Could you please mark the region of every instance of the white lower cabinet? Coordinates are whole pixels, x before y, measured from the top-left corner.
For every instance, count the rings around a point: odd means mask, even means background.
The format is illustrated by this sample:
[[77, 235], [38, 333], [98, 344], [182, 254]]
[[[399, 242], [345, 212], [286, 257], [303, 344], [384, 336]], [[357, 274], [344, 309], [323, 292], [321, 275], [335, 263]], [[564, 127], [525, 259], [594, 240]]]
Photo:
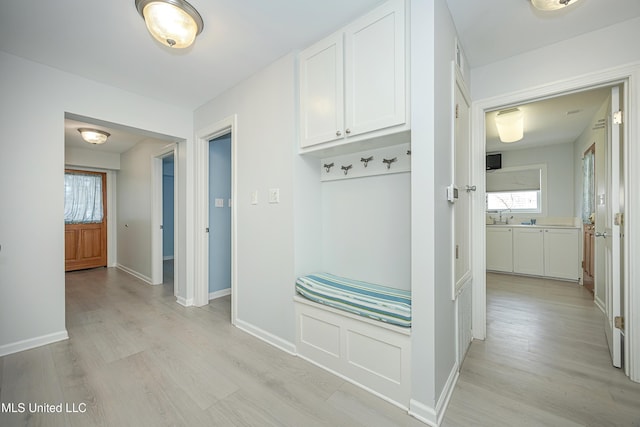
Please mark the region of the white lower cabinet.
[[513, 271], [516, 273], [532, 275], [544, 276], [544, 243], [543, 239], [544, 235], [543, 229], [535, 228], [522, 228], [515, 229], [513, 234], [514, 260]]
[[573, 228], [512, 227], [487, 227], [487, 270], [572, 280], [580, 280], [579, 229]]
[[580, 275], [580, 264], [579, 243], [580, 235], [578, 229], [545, 229], [544, 240], [545, 276], [561, 278], [579, 281]]
[[486, 258], [486, 269], [489, 270], [503, 272], [513, 272], [513, 250], [512, 229], [504, 227], [487, 227], [486, 234], [487, 243]]

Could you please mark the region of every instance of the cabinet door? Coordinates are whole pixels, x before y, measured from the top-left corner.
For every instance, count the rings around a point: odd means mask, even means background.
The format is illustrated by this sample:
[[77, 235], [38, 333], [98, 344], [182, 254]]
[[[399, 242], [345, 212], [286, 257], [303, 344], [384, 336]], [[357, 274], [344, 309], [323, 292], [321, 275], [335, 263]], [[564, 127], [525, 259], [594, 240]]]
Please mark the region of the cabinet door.
[[574, 280], [578, 280], [580, 276], [579, 267], [579, 230], [567, 229], [545, 229], [544, 238], [545, 268], [545, 276]]
[[514, 251], [514, 272], [517, 273], [544, 276], [544, 244], [544, 236], [543, 229], [532, 228], [530, 229], [515, 229], [513, 233]]
[[331, 37], [327, 38], [305, 50], [299, 56], [300, 96], [300, 119], [301, 147], [306, 147], [321, 143], [343, 138], [344, 123], [343, 52], [343, 37], [341, 33]]
[[406, 98], [405, 73], [405, 21], [403, 0], [395, 0], [387, 3], [350, 25], [345, 32], [345, 71], [346, 133], [351, 136], [405, 123]]
[[512, 228], [494, 227], [487, 227], [486, 236], [486, 247], [486, 269], [488, 270], [504, 272], [513, 272], [513, 257], [512, 234]]

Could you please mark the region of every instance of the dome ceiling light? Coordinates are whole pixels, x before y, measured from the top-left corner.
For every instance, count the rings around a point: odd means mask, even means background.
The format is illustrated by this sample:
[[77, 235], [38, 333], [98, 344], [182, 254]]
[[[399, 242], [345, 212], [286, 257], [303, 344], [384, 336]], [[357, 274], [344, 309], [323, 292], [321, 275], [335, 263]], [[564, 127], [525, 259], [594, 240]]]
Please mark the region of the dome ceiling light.
[[154, 38], [164, 45], [174, 48], [187, 48], [193, 43], [197, 35], [201, 33], [204, 25], [202, 17], [193, 6], [184, 0], [135, 0], [135, 4], [138, 11], [145, 21], [148, 30]]
[[524, 120], [524, 115], [522, 111], [517, 108], [501, 111], [496, 115], [495, 120], [499, 136], [501, 142], [508, 143], [517, 142], [523, 138]]
[[548, 11], [560, 9], [568, 6], [577, 2], [579, 0], [531, 0], [531, 2], [535, 8], [540, 9], [538, 10]]
[[78, 130], [82, 137], [85, 141], [91, 144], [97, 145], [105, 143], [107, 139], [110, 135], [110, 133], [101, 130], [88, 128], [79, 128]]

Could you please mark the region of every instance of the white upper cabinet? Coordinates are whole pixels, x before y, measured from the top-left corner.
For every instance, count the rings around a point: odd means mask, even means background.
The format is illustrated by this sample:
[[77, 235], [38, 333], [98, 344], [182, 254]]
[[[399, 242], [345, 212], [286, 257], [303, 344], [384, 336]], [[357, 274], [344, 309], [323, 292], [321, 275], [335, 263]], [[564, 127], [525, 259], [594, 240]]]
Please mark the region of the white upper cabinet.
[[308, 146], [341, 138], [344, 127], [343, 62], [343, 36], [339, 34], [329, 38], [309, 48], [300, 54], [300, 111], [302, 148]]
[[299, 56], [300, 78], [300, 145], [303, 152], [382, 136], [408, 130], [407, 111], [406, 40], [404, 0], [391, 0], [354, 22], [343, 30], [303, 51]]

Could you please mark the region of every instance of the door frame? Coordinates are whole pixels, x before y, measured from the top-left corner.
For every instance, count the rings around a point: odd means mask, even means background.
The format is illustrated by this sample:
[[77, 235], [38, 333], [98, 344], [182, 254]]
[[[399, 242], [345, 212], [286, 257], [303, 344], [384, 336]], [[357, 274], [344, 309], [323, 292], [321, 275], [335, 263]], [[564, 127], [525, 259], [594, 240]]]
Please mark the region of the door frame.
[[209, 301], [209, 234], [207, 230], [209, 223], [209, 145], [211, 140], [227, 134], [231, 134], [231, 274], [231, 324], [236, 325], [238, 300], [237, 295], [238, 286], [237, 279], [237, 211], [236, 207], [237, 195], [237, 116], [235, 114], [196, 131], [194, 148], [195, 166], [195, 224], [194, 241], [195, 245], [194, 270], [194, 292], [193, 305], [198, 306], [208, 305]]
[[[152, 164], [151, 168], [152, 174], [152, 207], [151, 230], [151, 256], [152, 264], [151, 285], [158, 285], [163, 283], [163, 232], [161, 227], [163, 223], [163, 158], [173, 154], [174, 162], [174, 244], [179, 243], [179, 211], [177, 202], [179, 187], [178, 160], [178, 143], [172, 143], [153, 155], [151, 159]], [[179, 284], [178, 260], [180, 255], [174, 246], [174, 296], [178, 296]]]
[[524, 89], [472, 102], [472, 168], [477, 189], [473, 217], [473, 291], [472, 325], [474, 339], [486, 339], [486, 232], [484, 203], [479, 203], [485, 198], [485, 151], [486, 147], [485, 126], [485, 114], [490, 111], [527, 102], [600, 87], [605, 87], [623, 83], [624, 110], [625, 124], [623, 131], [624, 143], [624, 177], [626, 184], [624, 194], [626, 200], [624, 229], [625, 241], [623, 259], [624, 266], [625, 318], [625, 372], [633, 381], [640, 382], [640, 319], [640, 287], [631, 285], [640, 281], [640, 266], [634, 265], [626, 260], [637, 259], [640, 254], [640, 227], [628, 220], [638, 216], [640, 212], [640, 195], [636, 187], [631, 192], [629, 186], [640, 181], [640, 168], [631, 168], [626, 165], [640, 165], [640, 148], [636, 143], [639, 133], [637, 120], [628, 121], [628, 117], [635, 117], [640, 99], [640, 64], [633, 64], [592, 73], [561, 81]]

